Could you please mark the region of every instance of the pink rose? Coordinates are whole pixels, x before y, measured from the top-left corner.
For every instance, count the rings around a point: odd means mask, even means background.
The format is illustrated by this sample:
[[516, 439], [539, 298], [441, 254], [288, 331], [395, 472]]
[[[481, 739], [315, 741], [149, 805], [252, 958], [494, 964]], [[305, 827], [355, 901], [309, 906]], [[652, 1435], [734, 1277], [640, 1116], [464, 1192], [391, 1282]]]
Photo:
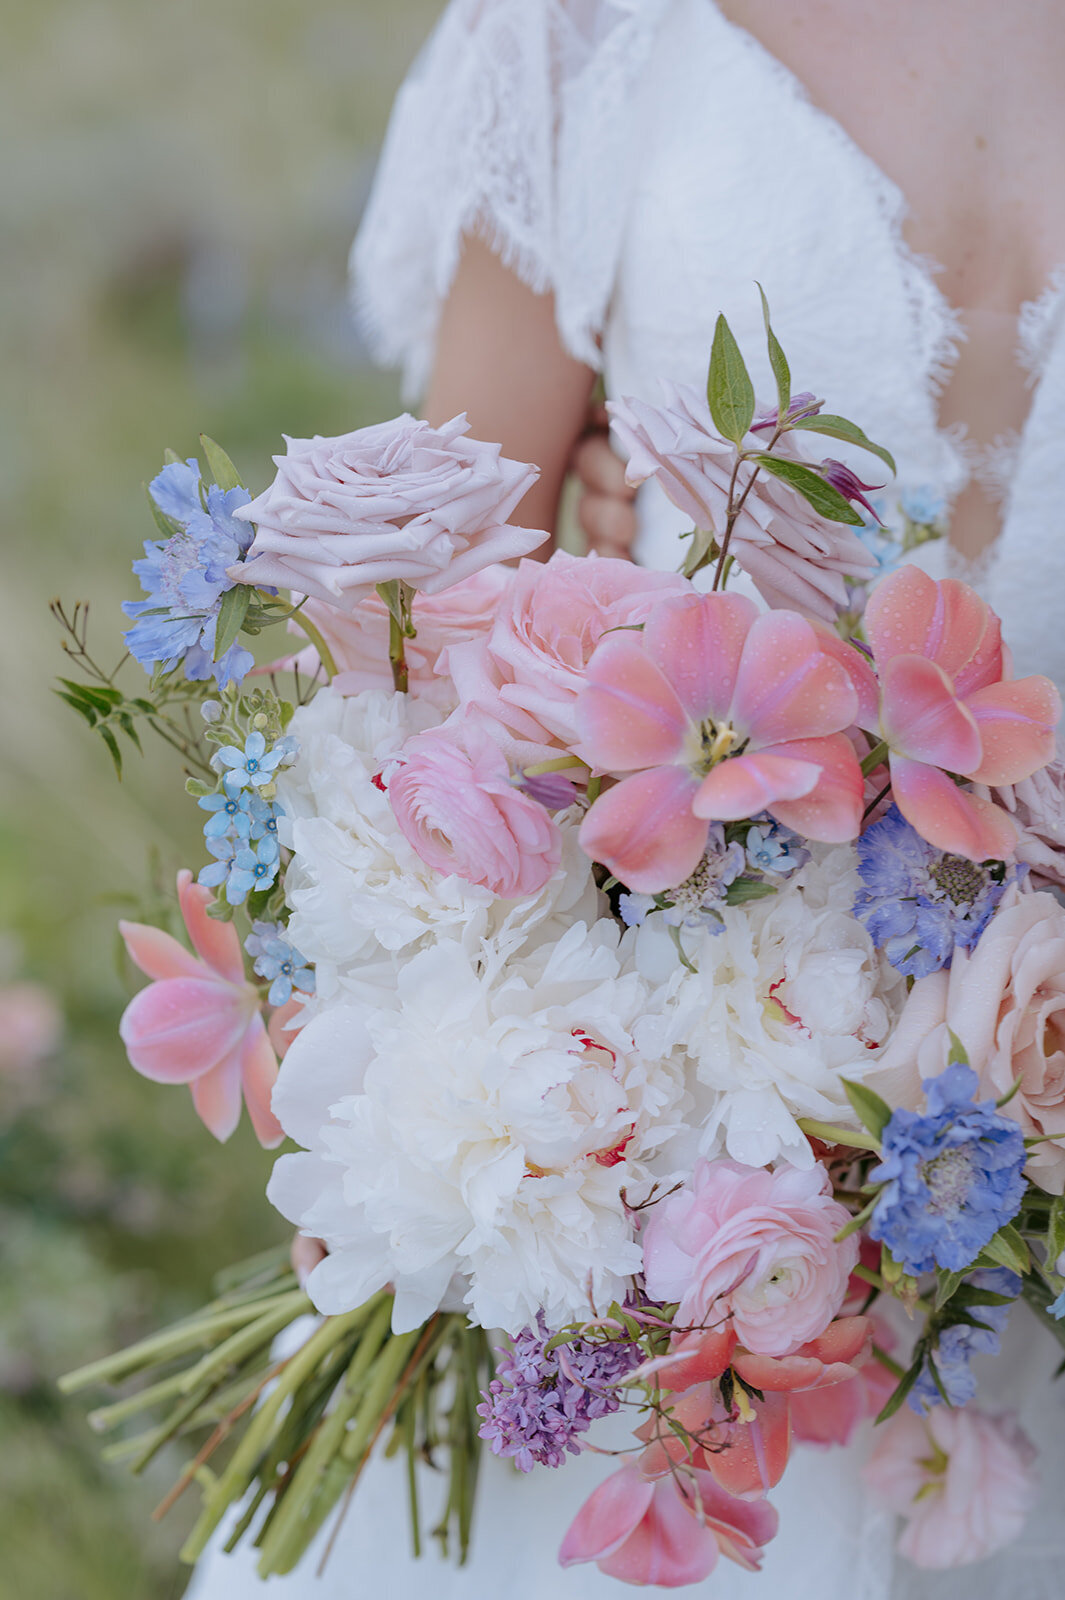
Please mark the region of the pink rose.
[[953, 1408], [943, 1405], [921, 1418], [903, 1407], [877, 1434], [877, 1442], [863, 1473], [867, 1482], [891, 1510], [907, 1519], [898, 1547], [917, 1567], [942, 1570], [979, 1561], [1015, 1539], [1023, 1527], [1034, 1492], [1034, 1448], [1012, 1416], [991, 1416], [973, 1407]]
[[463, 719], [412, 737], [401, 752], [401, 767], [389, 781], [388, 795], [401, 830], [422, 859], [441, 874], [454, 874], [505, 899], [525, 898], [541, 890], [560, 865], [561, 833], [543, 806], [512, 784], [506, 760], [486, 731], [479, 725]]
[[527, 554], [546, 540], [546, 533], [504, 525], [538, 474], [536, 467], [504, 459], [498, 446], [465, 438], [468, 426], [464, 413], [437, 430], [408, 415], [336, 438], [287, 439], [287, 455], [273, 458], [279, 470], [273, 484], [239, 513], [258, 528], [245, 562], [229, 569], [229, 576], [239, 582], [292, 589], [349, 611], [382, 583], [398, 579], [424, 593], [437, 593], [485, 567]]
[[921, 1078], [936, 1076], [948, 1062], [951, 1030], [962, 1041], [987, 1099], [1006, 1095], [1019, 1075], [1020, 1089], [1002, 1110], [1020, 1123], [1025, 1135], [1047, 1139], [1030, 1150], [1026, 1172], [1044, 1191], [1065, 1193], [1065, 909], [1048, 893], [1025, 894], [1011, 887], [972, 952], [956, 949], [950, 970], [933, 974], [914, 984], [895, 1035], [881, 1059], [873, 1082], [895, 1104], [917, 1105]]
[[648, 571], [622, 560], [592, 556], [580, 559], [558, 550], [547, 563], [521, 562], [487, 639], [450, 650], [446, 662], [462, 702], [489, 720], [507, 754], [517, 764], [526, 765], [552, 758], [576, 743], [575, 706], [588, 662], [600, 639], [610, 630], [642, 623], [659, 599], [691, 591], [691, 585], [678, 575]]
[[[822, 519], [794, 489], [763, 471], [758, 476], [733, 527], [729, 550], [771, 608], [793, 608], [831, 623], [847, 603], [846, 577], [869, 578], [877, 563], [850, 527]], [[664, 384], [665, 404], [658, 406], [634, 399], [608, 405], [614, 433], [629, 457], [627, 480], [633, 485], [655, 476], [669, 499], [701, 529], [723, 533], [735, 448], [716, 434], [706, 399], [693, 387]], [[774, 451], [807, 466], [816, 467], [789, 435]]]
[[771, 1172], [724, 1159], [697, 1164], [692, 1187], [675, 1192], [653, 1208], [643, 1236], [646, 1285], [651, 1299], [679, 1303], [677, 1326], [699, 1327], [730, 1322], [738, 1342], [757, 1355], [789, 1356], [823, 1333], [842, 1305], [859, 1248], [854, 1234], [838, 1244], [834, 1237], [850, 1215], [833, 1197], [827, 1173], [819, 1164], [806, 1172], [785, 1166]]

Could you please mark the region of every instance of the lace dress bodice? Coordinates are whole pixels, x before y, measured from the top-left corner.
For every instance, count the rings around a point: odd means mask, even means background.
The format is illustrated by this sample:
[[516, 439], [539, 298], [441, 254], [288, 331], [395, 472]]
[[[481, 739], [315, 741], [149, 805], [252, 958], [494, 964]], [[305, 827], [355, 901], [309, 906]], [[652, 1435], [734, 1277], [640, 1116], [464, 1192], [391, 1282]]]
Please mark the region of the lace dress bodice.
[[[937, 400], [963, 330], [926, 264], [904, 245], [905, 198], [833, 120], [816, 109], [793, 76], [706, 0], [453, 0], [398, 99], [374, 193], [352, 257], [358, 314], [381, 360], [402, 366], [412, 396], [426, 380], [438, 312], [455, 271], [464, 232], [477, 228], [532, 287], [554, 291], [561, 338], [574, 356], [603, 371], [608, 394], [656, 398], [660, 378], [701, 384], [718, 311], [726, 313], [764, 394], [772, 393], [755, 281], [763, 283], [795, 377], [893, 451], [900, 470], [883, 503], [952, 501], [975, 471], [998, 470], [1003, 492], [1003, 532], [978, 573], [967, 571], [1003, 616], [1018, 672], [1044, 670], [1065, 685], [1065, 536], [1058, 508], [1065, 500], [1065, 272], [1019, 315], [1018, 348], [1032, 378], [1032, 407], [1021, 437], [982, 463], [959, 432], [938, 427]], [[1065, 1454], [1065, 1391], [1050, 1387], [1058, 1352], [1019, 1308], [1003, 1354], [983, 1372], [994, 1401], [1015, 1406], [1044, 1452], [1042, 1502], [1026, 1539], [995, 1560], [951, 1574], [921, 1574], [892, 1557], [893, 1525], [865, 1497], [860, 1478], [861, 1446], [825, 1454], [799, 1449], [773, 1499], [782, 1523], [758, 1577], [723, 1562], [699, 1592], [720, 1600], [1047, 1600], [1060, 1596], [1063, 1547], [1058, 1506]], [[355, 1600], [363, 1594], [410, 1600], [428, 1590], [436, 1600], [597, 1599], [622, 1592], [591, 1568], [559, 1569], [554, 1555], [574, 1511], [612, 1464], [588, 1453], [559, 1470], [521, 1479], [492, 1458], [486, 1460], [473, 1557], [466, 1570], [410, 1559], [402, 1465], [382, 1462], [366, 1473], [322, 1581], [311, 1558], [293, 1578], [272, 1581], [268, 1596]], [[641, 494], [640, 560], [674, 568], [684, 521], [651, 484]], [[228, 1559], [214, 1553], [189, 1592], [198, 1600], [240, 1600], [258, 1594], [250, 1551]], [[952, 558], [943, 541], [917, 553], [938, 574]]]

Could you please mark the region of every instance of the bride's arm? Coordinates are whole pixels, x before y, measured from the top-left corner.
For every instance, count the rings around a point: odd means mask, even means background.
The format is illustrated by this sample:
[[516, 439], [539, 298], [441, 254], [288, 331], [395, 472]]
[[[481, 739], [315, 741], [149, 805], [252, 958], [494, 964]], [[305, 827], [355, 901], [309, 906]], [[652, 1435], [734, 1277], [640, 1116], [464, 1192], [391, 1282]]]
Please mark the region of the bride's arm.
[[437, 426], [461, 410], [467, 411], [473, 436], [501, 443], [505, 456], [538, 464], [542, 475], [513, 515], [518, 524], [555, 530], [563, 481], [572, 464], [578, 470], [584, 490], [580, 516], [593, 547], [616, 546], [609, 553], [627, 554], [629, 539], [617, 529], [628, 508], [621, 463], [610, 452], [603, 434], [586, 439], [589, 402], [596, 378], [591, 369], [565, 352], [556, 327], [553, 296], [534, 293], [479, 239], [469, 236], [440, 320], [432, 375], [423, 408], [428, 421]]

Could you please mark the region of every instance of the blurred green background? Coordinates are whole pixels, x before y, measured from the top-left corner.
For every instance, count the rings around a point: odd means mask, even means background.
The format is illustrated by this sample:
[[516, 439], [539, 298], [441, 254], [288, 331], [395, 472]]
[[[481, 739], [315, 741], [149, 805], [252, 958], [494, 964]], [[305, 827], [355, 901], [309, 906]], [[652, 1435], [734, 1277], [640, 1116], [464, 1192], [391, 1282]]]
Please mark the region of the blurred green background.
[[[52, 595], [92, 602], [91, 640], [108, 665], [120, 652], [118, 603], [137, 591], [128, 567], [153, 532], [140, 485], [158, 470], [164, 445], [191, 455], [201, 429], [223, 442], [253, 487], [264, 485], [281, 433], [340, 432], [397, 410], [394, 381], [371, 370], [346, 312], [345, 263], [396, 86], [441, 6], [436, 0], [189, 0], [179, 8], [140, 0], [15, 0], [6, 8], [0, 86], [0, 234], [6, 245], [0, 288], [0, 513], [4, 528], [0, 798], [0, 1600], [154, 1600], [181, 1594], [187, 1575], [174, 1559], [194, 1498], [158, 1526], [149, 1519], [181, 1456], [162, 1463], [146, 1483], [103, 1467], [81, 1403], [58, 1400], [55, 1375], [196, 1306], [218, 1267], [284, 1236], [261, 1193], [269, 1163], [244, 1126], [224, 1149], [202, 1130], [183, 1091], [154, 1087], [130, 1071], [116, 1033], [119, 1014], [137, 983], [116, 952], [116, 916], [150, 914], [180, 865], [200, 863], [198, 816], [164, 747], [130, 759], [120, 787], [103, 748], [50, 691], [64, 664], [47, 606]], [[63, 1018], [58, 1042], [49, 1043], [49, 1003]]]

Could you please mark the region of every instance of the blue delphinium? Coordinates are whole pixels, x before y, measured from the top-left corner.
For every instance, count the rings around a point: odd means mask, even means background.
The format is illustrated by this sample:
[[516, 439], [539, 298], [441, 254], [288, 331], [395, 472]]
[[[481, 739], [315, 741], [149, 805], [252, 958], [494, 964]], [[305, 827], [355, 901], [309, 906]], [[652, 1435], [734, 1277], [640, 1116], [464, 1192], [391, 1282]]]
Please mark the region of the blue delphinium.
[[245, 940], [245, 950], [253, 958], [255, 973], [271, 982], [267, 999], [272, 1006], [282, 1006], [290, 999], [294, 990], [304, 994], [313, 994], [315, 987], [315, 976], [305, 957], [290, 943], [284, 925], [255, 920], [251, 934]]
[[870, 1182], [883, 1185], [868, 1225], [869, 1234], [886, 1245], [907, 1274], [917, 1275], [941, 1267], [952, 1272], [965, 1269], [998, 1231], [1018, 1214], [1026, 1188], [1023, 1172], [1026, 1156], [1023, 1136], [1017, 1123], [999, 1113], [992, 1101], [975, 1102], [979, 1079], [968, 1066], [955, 1062], [934, 1078], [923, 1080], [928, 1110], [923, 1114], [900, 1108], [894, 1110], [882, 1134], [882, 1161], [870, 1174]]
[[970, 948], [976, 943], [996, 909], [1007, 886], [1016, 879], [1018, 869], [999, 862], [978, 863], [934, 849], [892, 806], [881, 820], [873, 824], [857, 841], [858, 869], [863, 884], [855, 903], [855, 914], [890, 961], [902, 974], [918, 978], [950, 965], [955, 947]]
[[[977, 1382], [970, 1366], [970, 1358], [977, 1353], [998, 1354], [1011, 1309], [1010, 1305], [976, 1305], [969, 1308], [969, 1314], [983, 1326], [978, 1327], [967, 1323], [952, 1324], [943, 1329], [931, 1354], [939, 1380], [938, 1385], [927, 1361], [908, 1397], [910, 1407], [921, 1416], [945, 1399], [952, 1406], [964, 1405], [976, 1395]], [[967, 1281], [973, 1287], [1016, 1299], [1022, 1289], [1021, 1277], [1005, 1268], [976, 1271]]]
[[150, 485], [150, 494], [158, 509], [177, 526], [169, 538], [144, 542], [145, 557], [132, 565], [148, 598], [122, 604], [126, 615], [136, 620], [124, 636], [130, 653], [149, 671], [161, 664], [168, 671], [183, 661], [187, 678], [197, 681], [213, 676], [221, 687], [240, 681], [253, 664], [253, 656], [239, 644], [233, 643], [217, 663], [213, 660], [216, 623], [222, 595], [234, 586], [226, 570], [243, 559], [254, 535], [251, 525], [233, 517], [237, 508], [250, 502], [248, 491], [238, 487], [226, 491], [212, 484], [201, 494], [200, 468], [195, 459], [168, 464]]

